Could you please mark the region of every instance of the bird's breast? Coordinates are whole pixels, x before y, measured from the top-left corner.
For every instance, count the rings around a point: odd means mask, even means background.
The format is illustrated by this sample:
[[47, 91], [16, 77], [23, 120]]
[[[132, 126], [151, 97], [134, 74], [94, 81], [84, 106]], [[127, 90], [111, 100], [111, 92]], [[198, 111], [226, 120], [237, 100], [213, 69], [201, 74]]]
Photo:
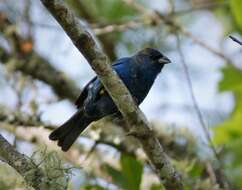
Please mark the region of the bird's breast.
[[134, 72], [131, 77], [131, 81], [127, 86], [132, 95], [133, 96], [134, 96], [137, 101], [138, 104], [140, 104], [144, 99], [147, 95], [154, 82], [155, 78], [155, 76], [151, 76], [149, 73], [145, 72]]

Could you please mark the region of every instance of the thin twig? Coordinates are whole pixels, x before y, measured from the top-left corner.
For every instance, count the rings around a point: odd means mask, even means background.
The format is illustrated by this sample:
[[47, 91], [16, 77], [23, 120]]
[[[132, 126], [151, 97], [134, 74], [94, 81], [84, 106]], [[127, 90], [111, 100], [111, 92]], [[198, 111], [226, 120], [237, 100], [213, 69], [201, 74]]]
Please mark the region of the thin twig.
[[212, 47], [206, 43], [202, 40], [195, 36], [190, 32], [183, 27], [181, 27], [180, 30], [181, 33], [189, 38], [195, 43], [206, 49], [210, 52], [217, 56], [218, 57], [225, 60], [226, 62], [231, 63], [232, 61], [222, 52]]
[[241, 41], [236, 38], [232, 36], [229, 36], [232, 40], [242, 46], [242, 41]]
[[86, 154], [84, 160], [83, 158], [83, 162], [87, 161], [89, 157], [90, 157], [93, 152], [94, 154], [94, 152], [96, 149], [99, 143], [98, 143], [96, 140], [90, 149]]
[[180, 56], [182, 65], [183, 67], [187, 82], [188, 86], [192, 101], [193, 105], [198, 117], [200, 123], [202, 127], [206, 137], [208, 141], [209, 142], [215, 157], [218, 159], [218, 155], [214, 146], [212, 142], [212, 140], [208, 129], [202, 114], [198, 105], [198, 103], [195, 97], [195, 96], [191, 79], [188, 68], [185, 58], [184, 53], [183, 55], [181, 44], [179, 35], [177, 34], [176, 36], [177, 40], [177, 44], [178, 52]]
[[225, 0], [226, 1], [215, 1], [217, 2], [210, 1], [207, 3], [202, 3], [198, 5], [193, 6], [190, 8], [181, 10], [177, 10], [175, 13], [175, 16], [178, 16], [190, 13], [195, 11], [208, 10], [214, 9], [227, 6], [229, 5], [229, 2]]
[[[176, 33], [177, 45], [178, 52], [180, 56], [182, 65], [184, 70], [185, 76], [187, 81], [188, 87], [191, 97], [194, 108], [197, 114], [198, 118], [203, 130], [207, 140], [208, 140], [209, 144], [209, 146], [211, 149], [219, 165], [220, 169], [222, 169], [222, 164], [220, 160], [219, 154], [218, 154], [214, 144], [213, 143], [210, 135], [209, 130], [203, 117], [202, 113], [200, 109], [196, 98], [194, 92], [191, 78], [190, 76], [188, 67], [186, 61], [185, 56], [182, 50], [180, 38], [178, 33]], [[221, 182], [221, 187], [228, 189], [228, 185], [229, 186], [222, 171], [219, 172], [221, 172], [221, 176], [224, 180], [217, 180], [217, 182]]]
[[132, 21], [128, 21], [128, 22], [121, 24], [114, 24], [108, 25], [104, 27], [100, 28], [93, 28], [94, 33], [97, 35], [101, 35], [110, 33], [115, 32], [119, 32], [129, 29], [135, 29], [140, 27], [144, 25], [144, 23], [142, 22]]
[[170, 27], [172, 29], [176, 31], [178, 31], [185, 36], [189, 38], [195, 43], [204, 48], [218, 57], [224, 60], [229, 64], [232, 66], [237, 68], [238, 69], [233, 63], [229, 57], [228, 57], [222, 52], [214, 48], [197, 37], [193, 35], [193, 34], [180, 24], [174, 21], [170, 16], [170, 14], [167, 15], [163, 14], [160, 13], [154, 10], [150, 10], [133, 0], [121, 0], [125, 3], [131, 6], [138, 11], [147, 17], [154, 21], [154, 23], [160, 24], [162, 22], [166, 25]]

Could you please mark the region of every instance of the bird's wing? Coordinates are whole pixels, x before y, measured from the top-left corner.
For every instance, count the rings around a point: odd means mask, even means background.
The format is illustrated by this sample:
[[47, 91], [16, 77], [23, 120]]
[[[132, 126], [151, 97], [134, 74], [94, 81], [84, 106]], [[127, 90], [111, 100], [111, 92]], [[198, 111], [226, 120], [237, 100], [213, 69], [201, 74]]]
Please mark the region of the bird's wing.
[[[81, 93], [75, 102], [75, 104], [77, 107], [78, 108], [82, 107], [84, 102], [89, 95], [89, 93], [90, 91], [91, 99], [94, 101], [98, 99], [103, 95], [106, 94], [104, 87], [100, 81], [97, 77], [97, 76], [93, 78], [86, 84]], [[114, 64], [112, 64], [112, 66], [116, 71], [120, 65], [128, 61], [131, 58], [121, 58], [114, 62]]]
[[83, 104], [88, 95], [88, 90], [91, 84], [96, 80], [97, 80], [97, 76], [96, 76], [93, 78], [86, 84], [81, 92], [81, 93], [75, 102], [75, 105], [78, 107], [76, 108], [80, 108]]
[[114, 67], [122, 64], [128, 61], [129, 61], [130, 58], [128, 57], [123, 57], [125, 58], [121, 58], [115, 61], [112, 65], [112, 67]]

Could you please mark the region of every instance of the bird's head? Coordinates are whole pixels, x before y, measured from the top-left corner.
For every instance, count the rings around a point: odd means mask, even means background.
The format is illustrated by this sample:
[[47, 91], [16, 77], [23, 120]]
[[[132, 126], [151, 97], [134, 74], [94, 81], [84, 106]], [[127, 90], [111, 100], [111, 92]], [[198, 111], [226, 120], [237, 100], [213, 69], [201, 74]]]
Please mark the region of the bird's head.
[[157, 50], [155, 49], [150, 48], [146, 48], [142, 50], [137, 53], [137, 57], [145, 58], [145, 60], [147, 60], [152, 63], [158, 65], [158, 64], [163, 66], [164, 65], [172, 62], [165, 56]]

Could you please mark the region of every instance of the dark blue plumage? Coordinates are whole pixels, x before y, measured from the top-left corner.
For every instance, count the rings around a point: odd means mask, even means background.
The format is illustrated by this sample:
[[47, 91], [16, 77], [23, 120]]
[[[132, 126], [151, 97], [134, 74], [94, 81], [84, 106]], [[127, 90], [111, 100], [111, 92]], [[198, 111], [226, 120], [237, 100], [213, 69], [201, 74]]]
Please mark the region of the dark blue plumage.
[[[92, 122], [100, 119], [108, 115], [118, 112], [117, 108], [108, 94], [105, 90], [102, 84], [98, 78], [94, 77], [84, 88], [82, 92], [76, 102], [78, 110], [68, 121], [58, 128], [51, 133], [49, 137], [52, 140], [58, 140], [58, 144], [62, 149], [63, 151], [67, 151], [74, 142], [81, 132]], [[116, 61], [112, 66], [129, 90], [138, 105], [144, 100], [153, 84], [155, 79], [165, 64], [170, 63], [170, 60], [158, 51], [150, 48], [146, 48], [135, 55], [131, 57], [123, 58]]]

